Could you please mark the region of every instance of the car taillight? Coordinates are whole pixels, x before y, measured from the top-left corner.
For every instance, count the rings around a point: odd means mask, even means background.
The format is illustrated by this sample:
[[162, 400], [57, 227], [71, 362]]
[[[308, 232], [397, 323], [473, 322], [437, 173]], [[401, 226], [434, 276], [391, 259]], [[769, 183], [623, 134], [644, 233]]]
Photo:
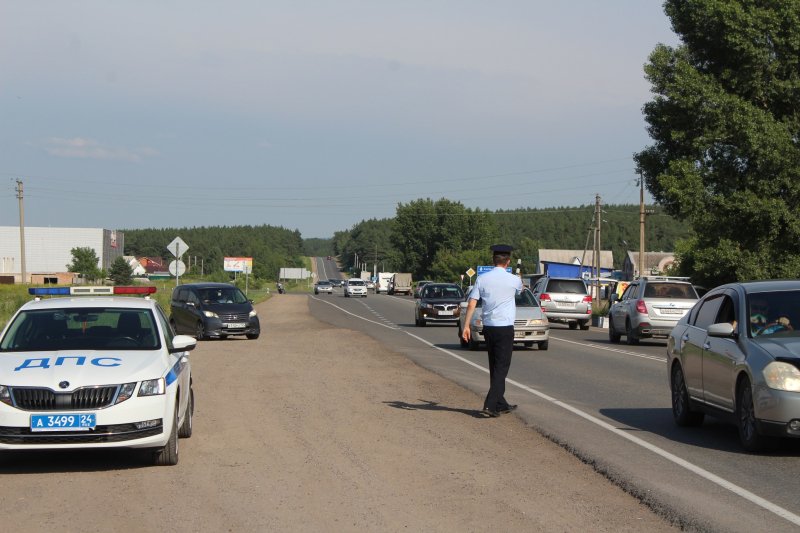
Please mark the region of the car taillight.
[[646, 306], [644, 300], [638, 300], [636, 304], [636, 311], [641, 314], [647, 315], [648, 311]]
[[585, 303], [591, 304], [592, 302], [592, 296], [588, 295], [584, 297], [582, 301]]
[[539, 295], [539, 305], [542, 306], [542, 309], [547, 310], [547, 304], [551, 303], [550, 296], [550, 295], [545, 292], [543, 292], [543, 293]]

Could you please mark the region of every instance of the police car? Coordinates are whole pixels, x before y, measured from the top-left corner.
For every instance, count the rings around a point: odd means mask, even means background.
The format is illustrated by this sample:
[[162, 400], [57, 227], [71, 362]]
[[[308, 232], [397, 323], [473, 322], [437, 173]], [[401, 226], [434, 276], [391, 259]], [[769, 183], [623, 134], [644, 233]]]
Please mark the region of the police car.
[[[23, 305], [11, 319], [0, 337], [0, 450], [38, 450], [123, 447], [152, 451], [153, 464], [173, 465], [178, 463], [178, 437], [191, 437], [194, 402], [188, 352], [197, 346], [194, 337], [174, 334], [162, 309], [153, 299], [129, 296], [155, 293], [155, 287], [60, 287], [28, 289], [35, 299]], [[65, 296], [43, 300], [42, 296]]]

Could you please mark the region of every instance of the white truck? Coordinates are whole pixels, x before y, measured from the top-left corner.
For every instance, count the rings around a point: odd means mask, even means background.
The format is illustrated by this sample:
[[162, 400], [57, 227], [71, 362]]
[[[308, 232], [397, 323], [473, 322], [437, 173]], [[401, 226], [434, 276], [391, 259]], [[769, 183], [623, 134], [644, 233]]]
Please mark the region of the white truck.
[[389, 287], [388, 294], [397, 294], [399, 293], [408, 295], [412, 294], [412, 273], [395, 273], [392, 278]]
[[379, 272], [377, 278], [375, 289], [375, 293], [377, 294], [381, 292], [388, 293], [389, 287], [394, 273], [386, 272]]

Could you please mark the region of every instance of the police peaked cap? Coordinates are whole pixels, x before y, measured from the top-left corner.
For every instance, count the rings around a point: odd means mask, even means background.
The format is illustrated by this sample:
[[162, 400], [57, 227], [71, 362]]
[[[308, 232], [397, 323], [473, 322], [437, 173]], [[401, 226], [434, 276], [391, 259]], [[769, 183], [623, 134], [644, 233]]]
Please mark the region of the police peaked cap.
[[509, 254], [513, 251], [513, 247], [509, 245], [496, 244], [491, 246], [491, 249], [494, 254]]

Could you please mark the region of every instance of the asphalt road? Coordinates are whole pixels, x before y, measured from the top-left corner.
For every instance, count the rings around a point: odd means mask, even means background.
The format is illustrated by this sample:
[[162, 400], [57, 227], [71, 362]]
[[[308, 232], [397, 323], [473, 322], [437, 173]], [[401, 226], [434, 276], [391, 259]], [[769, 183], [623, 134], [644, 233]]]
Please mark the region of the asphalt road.
[[[535, 348], [515, 350], [507, 393], [508, 401], [519, 404], [518, 415], [529, 425], [583, 459], [627, 491], [635, 494], [659, 513], [682, 516], [682, 522], [692, 528], [731, 531], [797, 531], [800, 526], [800, 478], [796, 475], [800, 450], [800, 442], [788, 442], [774, 453], [759, 455], [747, 454], [739, 448], [736, 427], [708, 418], [701, 428], [679, 428], [673, 423], [666, 374], [665, 341], [644, 341], [638, 346], [610, 344], [606, 329], [572, 330], [557, 324], [551, 327], [550, 349], [542, 352]], [[485, 351], [472, 352], [459, 347], [456, 326], [442, 325], [414, 326], [414, 299], [373, 294], [361, 299], [344, 298], [340, 288], [331, 295], [311, 296], [312, 315], [334, 326], [361, 331], [410, 358], [414, 362], [482, 395], [488, 387]]]

